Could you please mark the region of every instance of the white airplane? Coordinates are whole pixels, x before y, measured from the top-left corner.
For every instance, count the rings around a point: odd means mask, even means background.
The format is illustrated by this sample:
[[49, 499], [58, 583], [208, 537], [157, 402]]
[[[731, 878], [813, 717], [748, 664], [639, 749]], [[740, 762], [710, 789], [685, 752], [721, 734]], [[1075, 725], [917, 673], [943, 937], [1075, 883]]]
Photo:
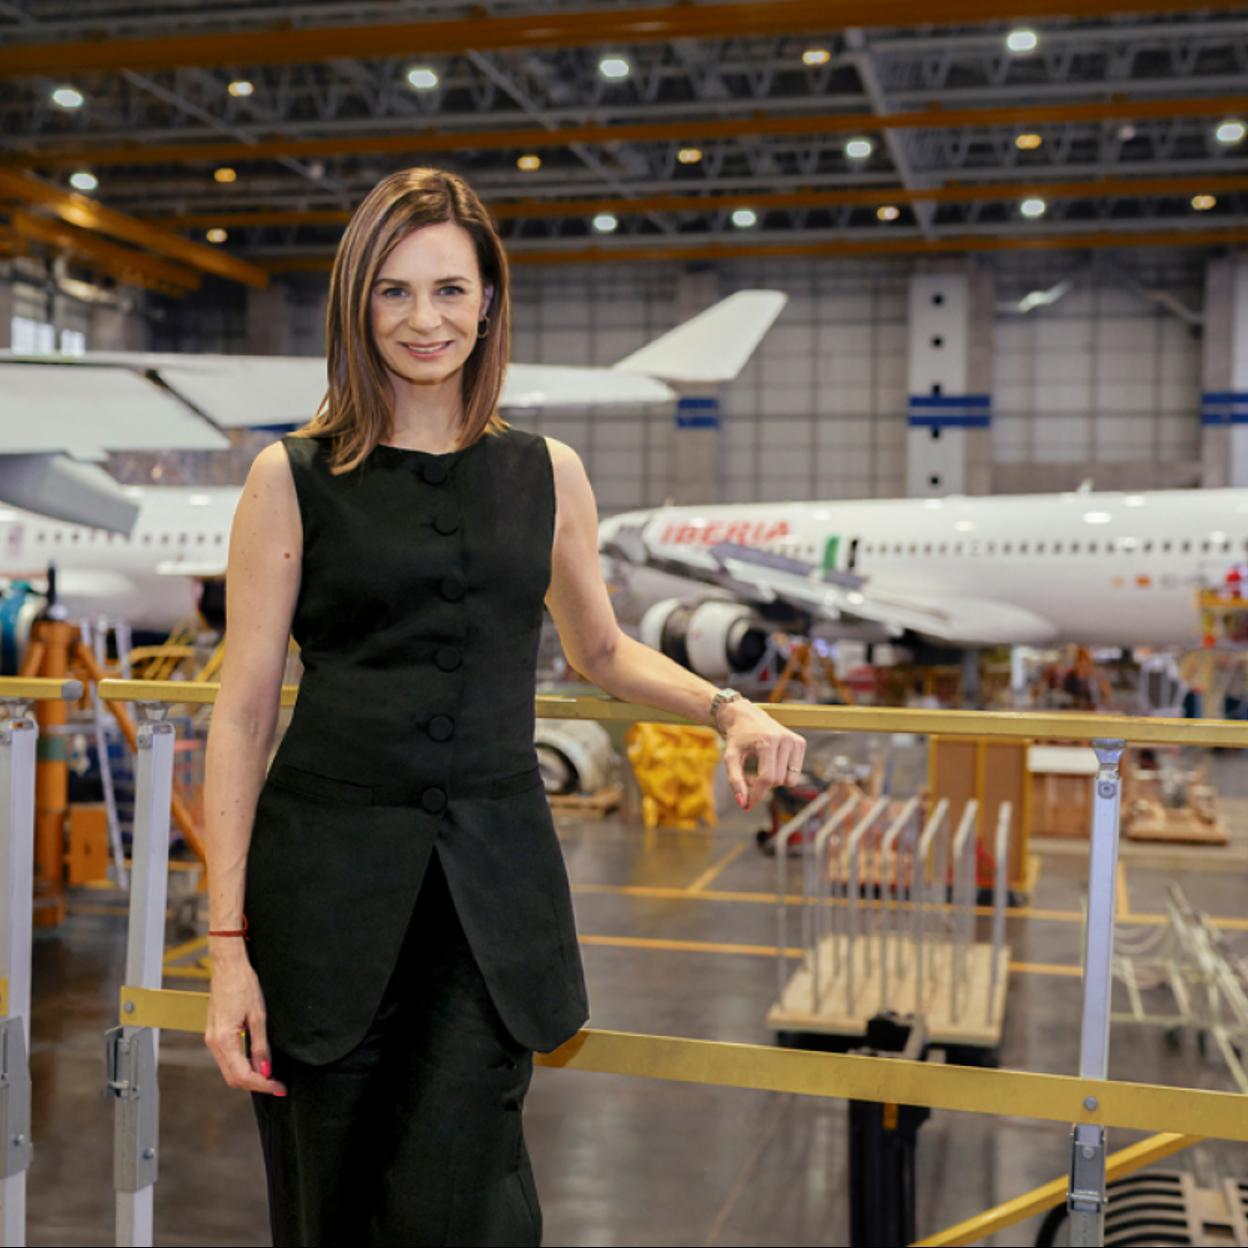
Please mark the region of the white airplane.
[[[306, 423], [319, 406], [326, 387], [325, 362], [322, 358], [131, 353], [96, 353], [77, 356], [24, 356], [0, 351], [0, 502], [79, 524], [127, 532], [138, 517], [138, 507], [99, 465], [110, 451], [228, 449], [227, 429], [246, 427], [295, 427]], [[749, 289], [731, 295], [609, 367], [510, 364], [499, 404], [505, 411], [670, 402], [681, 388], [704, 388], [734, 379], [788, 301], [782, 292]]]
[[[56, 597], [72, 618], [124, 619], [137, 629], [164, 631], [198, 611], [214, 626], [224, 622], [223, 584], [228, 534], [240, 491], [236, 488], [122, 487], [98, 465], [110, 450], [224, 450], [230, 444], [222, 429], [245, 427], [293, 428], [306, 422], [319, 405], [325, 386], [325, 361], [314, 357], [207, 356], [105, 353], [75, 357], [0, 355], [0, 578], [31, 585], [0, 598], [0, 664], [8, 671], [44, 601], [41, 590], [50, 566], [56, 566]], [[731, 295], [607, 368], [510, 364], [500, 405], [506, 411], [671, 402], [681, 390], [704, 390], [736, 377], [788, 300], [782, 292], [750, 290]]]
[[641, 639], [711, 679], [751, 670], [762, 656], [769, 631], [779, 631], [909, 645], [921, 651], [1003, 645], [1045, 646], [1063, 642], [1118, 646], [1189, 647], [1200, 643], [1197, 589], [1238, 579], [1248, 558], [1248, 488], [1126, 493], [1075, 492], [1061, 494], [659, 508], [613, 516], [600, 525], [600, 555], [621, 616], [640, 621]]

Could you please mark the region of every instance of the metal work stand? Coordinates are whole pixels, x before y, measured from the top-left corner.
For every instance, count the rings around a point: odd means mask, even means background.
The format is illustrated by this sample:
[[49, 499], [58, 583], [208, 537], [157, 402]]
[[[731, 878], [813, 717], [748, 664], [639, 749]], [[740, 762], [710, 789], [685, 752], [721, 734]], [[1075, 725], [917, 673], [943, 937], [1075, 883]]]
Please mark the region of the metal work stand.
[[[141, 703], [137, 743], [135, 812], [125, 985], [159, 990], [162, 980], [175, 729], [163, 720], [165, 706]], [[116, 1098], [114, 1184], [116, 1195], [116, 1244], [120, 1246], [150, 1246], [153, 1241], [153, 1199], [158, 1170], [159, 1094], [157, 1075], [159, 1036], [158, 1029], [122, 1025], [106, 1033], [107, 1090]]]
[[0, 999], [0, 1245], [15, 1246], [25, 1245], [26, 1175], [32, 1156], [30, 1116], [31, 1096], [29, 1068], [35, 773], [37, 726], [25, 702], [5, 700], [10, 717], [0, 725], [0, 981], [6, 988]]
[[[1095, 784], [1088, 892], [1088, 908], [1084, 961], [1084, 998], [1082, 1015], [1079, 1077], [1102, 1080], [1108, 1077], [1108, 1057], [1121, 785], [1118, 767], [1126, 742], [1119, 740], [1099, 740], [1093, 745], [1100, 765]], [[1106, 1131], [1102, 1126], [1083, 1123], [1073, 1127], [1070, 1175], [1067, 1202], [1070, 1218], [1070, 1245], [1083, 1248], [1102, 1244], [1106, 1189], [1105, 1171]], [[1088, 1096], [1083, 1105], [1090, 1111], [1098, 1108], [1096, 1097]]]
[[[874, 1102], [849, 1101], [850, 1205], [850, 1243], [853, 1248], [882, 1248], [910, 1244], [915, 1240], [915, 1156], [918, 1130], [931, 1114], [926, 1107]], [[921, 1061], [927, 1044], [922, 1020], [883, 1013], [868, 1022], [868, 1048], [853, 1051], [871, 1057], [898, 1057]]]

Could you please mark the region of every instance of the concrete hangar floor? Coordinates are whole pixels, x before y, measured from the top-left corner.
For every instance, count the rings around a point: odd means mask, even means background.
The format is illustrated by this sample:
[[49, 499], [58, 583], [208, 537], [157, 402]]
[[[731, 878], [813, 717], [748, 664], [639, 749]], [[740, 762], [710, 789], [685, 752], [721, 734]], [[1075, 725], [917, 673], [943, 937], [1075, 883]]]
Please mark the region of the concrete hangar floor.
[[[538, 1068], [526, 1112], [526, 1132], [542, 1197], [548, 1245], [834, 1245], [848, 1242], [848, 1109], [844, 1102]], [[771, 1044], [765, 1016], [775, 997], [775, 864], [755, 844], [760, 817], [735, 811], [714, 830], [645, 832], [618, 819], [558, 818], [570, 872], [596, 1027]], [[125, 904], [120, 894], [94, 888], [73, 894], [68, 922], [35, 938], [32, 1066], [36, 1155], [29, 1181], [30, 1245], [112, 1244], [112, 1102], [102, 1094], [101, 1035], [114, 1019], [123, 969]], [[156, 1244], [252, 1245], [268, 1243], [261, 1160], [248, 1097], [224, 1087], [198, 1037], [166, 1031], [161, 1041], [161, 1173], [156, 1189]], [[1011, 1069], [1074, 1074], [1078, 1059], [1080, 904], [1087, 863], [1070, 845], [1033, 841], [1040, 865], [1029, 904], [1010, 911], [1006, 929], [1013, 959], [1000, 1064]], [[917, 1231], [926, 1236], [1066, 1172], [1070, 1129], [1025, 1120], [937, 1111], [918, 1133]], [[1163, 911], [1167, 885], [1177, 880], [1195, 907], [1216, 917], [1235, 944], [1244, 942], [1242, 881], [1248, 862], [1248, 781], [1230, 752], [1210, 760], [1232, 843], [1214, 850], [1124, 844], [1118, 911], [1143, 929]], [[1190, 1032], [1174, 1043], [1160, 1030], [1118, 1023], [1111, 1034], [1111, 1078], [1223, 1089], [1233, 1086], [1213, 1050], [1203, 1056]], [[1192, 1171], [1202, 1186], [1248, 1170], [1248, 1146], [1208, 1141], [1167, 1160], [1163, 1167]], [[184, 977], [197, 959], [173, 957], [165, 986], [203, 990], [203, 979]], [[1035, 1220], [1001, 1233], [988, 1243], [1018, 1246], [1034, 1242]], [[1139, 1135], [1114, 1129], [1109, 1146], [1121, 1149]], [[174, 953], [182, 938], [172, 919], [166, 941]]]

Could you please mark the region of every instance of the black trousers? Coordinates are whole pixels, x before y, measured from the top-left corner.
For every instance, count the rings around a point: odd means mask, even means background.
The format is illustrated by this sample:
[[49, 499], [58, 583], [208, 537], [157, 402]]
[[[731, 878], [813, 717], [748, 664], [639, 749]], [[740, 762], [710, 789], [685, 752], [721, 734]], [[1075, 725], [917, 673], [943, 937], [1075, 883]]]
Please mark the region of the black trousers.
[[265, 1162], [273, 1243], [280, 1247], [310, 1245], [425, 1245], [524, 1246], [541, 1244], [541, 1214], [522, 1131], [522, 1107], [532, 1074], [532, 1054], [513, 1041], [493, 1005], [460, 924], [435, 851], [395, 970], [369, 1034], [349, 1055], [323, 1066], [309, 1066], [274, 1050], [273, 1075], [288, 1087], [287, 1098], [252, 1094]]

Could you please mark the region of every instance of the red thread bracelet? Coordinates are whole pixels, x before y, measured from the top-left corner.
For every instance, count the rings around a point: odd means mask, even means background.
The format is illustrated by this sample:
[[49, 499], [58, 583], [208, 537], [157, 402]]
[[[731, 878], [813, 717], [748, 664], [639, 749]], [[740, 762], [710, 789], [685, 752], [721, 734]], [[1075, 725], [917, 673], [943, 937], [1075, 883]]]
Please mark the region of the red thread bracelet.
[[207, 935], [211, 937], [215, 936], [220, 937], [237, 937], [248, 938], [248, 921], [244, 915], [242, 929], [236, 930], [217, 930], [209, 929]]

